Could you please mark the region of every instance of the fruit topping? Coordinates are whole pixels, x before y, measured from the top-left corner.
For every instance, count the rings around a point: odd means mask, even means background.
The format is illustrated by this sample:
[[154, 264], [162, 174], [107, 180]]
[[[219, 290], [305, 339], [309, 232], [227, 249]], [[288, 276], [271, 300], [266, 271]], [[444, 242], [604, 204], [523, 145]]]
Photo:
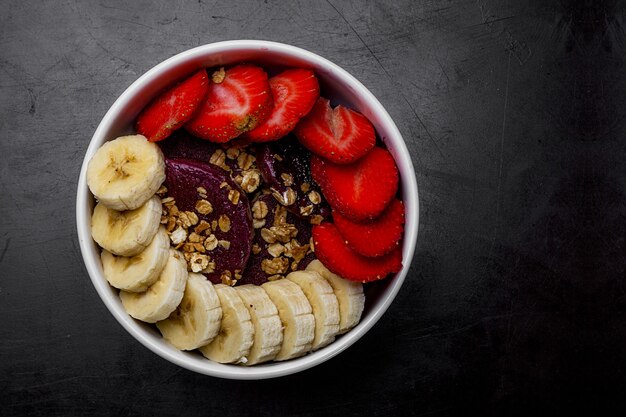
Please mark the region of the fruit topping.
[[257, 285], [282, 278], [291, 271], [304, 269], [314, 257], [310, 246], [311, 226], [308, 222], [299, 218], [288, 211], [274, 199], [270, 193], [266, 192], [259, 195], [252, 203], [252, 211], [254, 231], [254, 236], [250, 258], [244, 272], [241, 283], [249, 283]]
[[139, 293], [133, 292], [120, 291], [120, 298], [125, 310], [133, 317], [144, 322], [153, 323], [165, 319], [175, 310], [182, 300], [188, 276], [184, 258], [180, 252], [170, 248], [167, 262], [157, 281], [153, 284], [144, 292]]
[[338, 230], [351, 249], [364, 256], [374, 257], [384, 255], [392, 251], [395, 247], [399, 245], [403, 230], [404, 220], [404, 208], [402, 203], [399, 199], [394, 199], [379, 217], [369, 222], [363, 223], [356, 223], [351, 221], [337, 212], [333, 212], [333, 220]]
[[161, 214], [161, 203], [158, 197], [153, 196], [139, 208], [126, 211], [119, 211], [111, 209], [99, 202], [95, 207], [92, 215], [91, 224], [92, 237], [101, 247], [115, 255], [132, 257], [142, 252], [151, 243], [159, 228], [159, 221]]
[[214, 72], [209, 83], [208, 94], [193, 118], [186, 123], [185, 128], [194, 135], [213, 142], [224, 143], [254, 128], [268, 118], [273, 108], [273, 100], [267, 75], [263, 69], [257, 66], [244, 64], [235, 66], [226, 70], [222, 68]]
[[165, 179], [163, 156], [157, 145], [149, 142], [141, 135], [131, 135], [117, 138], [106, 143], [98, 149], [88, 164], [87, 173], [87, 182], [91, 191], [99, 202], [112, 209], [120, 211], [125, 210], [133, 210], [141, 206], [153, 196]]
[[165, 339], [178, 349], [185, 350], [192, 350], [210, 343], [218, 334], [222, 317], [222, 310], [219, 299], [213, 284], [200, 274], [194, 273], [189, 273], [187, 282], [181, 302], [173, 313], [166, 319], [155, 324]]
[[310, 153], [297, 142], [294, 137], [289, 136], [281, 140], [260, 146], [257, 153], [257, 164], [265, 183], [270, 187], [275, 198], [290, 211], [300, 217], [309, 219], [313, 223], [318, 224], [330, 215], [330, 208], [323, 198], [319, 187], [312, 179], [310, 171]]
[[398, 184], [398, 171], [392, 156], [385, 148], [375, 147], [369, 153], [359, 160], [349, 165], [340, 165], [329, 162], [315, 156], [311, 156], [311, 171], [313, 179], [319, 184], [326, 199], [333, 209], [354, 222], [363, 222], [374, 219], [380, 215], [397, 192]]
[[374, 128], [368, 119], [358, 112], [339, 105], [333, 109], [328, 99], [320, 97], [310, 112], [295, 128], [294, 133], [303, 145], [312, 152], [328, 160], [338, 164], [346, 164], [355, 161], [363, 156], [375, 146], [376, 137]]
[[319, 96], [319, 84], [312, 70], [305, 69], [289, 69], [269, 79], [274, 105], [272, 113], [266, 121], [243, 135], [252, 142], [267, 142], [279, 139], [291, 132], [296, 125], [311, 109]]
[[389, 273], [398, 272], [402, 267], [402, 254], [400, 245], [386, 255], [375, 257], [365, 257], [351, 250], [333, 223], [324, 223], [313, 227], [312, 231], [316, 257], [331, 271], [346, 279], [362, 282], [384, 279]]
[[168, 137], [172, 132], [180, 127], [192, 117], [207, 93], [208, 89], [208, 79], [206, 70], [202, 69], [184, 81], [172, 87], [160, 95], [147, 106], [139, 115], [136, 122], [136, 128], [139, 133], [147, 137], [149, 141], [154, 142], [160, 141]]
[[213, 282], [234, 285], [240, 278], [249, 256], [253, 234], [249, 202], [244, 192], [228, 175], [225, 171], [211, 164], [182, 159], [166, 159], [166, 165], [168, 197], [162, 199], [167, 213], [161, 221], [165, 224], [173, 244], [182, 250], [191, 272], [201, 272]]

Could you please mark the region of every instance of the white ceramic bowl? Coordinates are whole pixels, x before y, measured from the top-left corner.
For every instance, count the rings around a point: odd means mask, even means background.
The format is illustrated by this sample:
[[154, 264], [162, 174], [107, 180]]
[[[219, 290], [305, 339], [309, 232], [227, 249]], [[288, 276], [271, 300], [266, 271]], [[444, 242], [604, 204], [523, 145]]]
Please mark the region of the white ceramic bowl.
[[[418, 193], [413, 166], [407, 149], [399, 131], [387, 112], [371, 92], [345, 70], [320, 56], [299, 48], [280, 43], [252, 40], [235, 40], [204, 45], [181, 53], [157, 65], [134, 82], [113, 104], [100, 123], [92, 138], [83, 162], [78, 184], [76, 209], [78, 238], [87, 271], [101, 299], [120, 324], [134, 337], [152, 351], [171, 362], [193, 371], [212, 376], [235, 379], [259, 379], [283, 376], [307, 369], [323, 362], [342, 352], [364, 335], [383, 315], [400, 289], [410, 266], [416, 243], [418, 227]], [[367, 295], [366, 309], [359, 325], [327, 347], [297, 359], [248, 367], [215, 363], [194, 352], [179, 351], [163, 340], [155, 327], [135, 320], [124, 311], [116, 290], [109, 285], [103, 275], [99, 248], [90, 236], [90, 222], [94, 201], [86, 182], [87, 163], [102, 144], [123, 134], [131, 133], [134, 119], [140, 111], [160, 90], [200, 68], [231, 64], [242, 61], [255, 62], [267, 67], [307, 67], [313, 69], [320, 80], [323, 93], [335, 103], [342, 103], [361, 112], [373, 123], [379, 136], [393, 155], [398, 166], [401, 180], [401, 190], [406, 212], [406, 220], [403, 247], [403, 269], [394, 276], [376, 284]]]

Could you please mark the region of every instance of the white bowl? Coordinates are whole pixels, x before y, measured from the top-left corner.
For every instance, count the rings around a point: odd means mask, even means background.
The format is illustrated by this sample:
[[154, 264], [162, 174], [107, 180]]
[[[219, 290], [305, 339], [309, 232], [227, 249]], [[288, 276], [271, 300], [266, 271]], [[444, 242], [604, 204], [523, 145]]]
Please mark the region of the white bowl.
[[[410, 155], [399, 131], [387, 112], [371, 92], [345, 70], [320, 56], [299, 48], [280, 43], [252, 40], [237, 40], [209, 44], [185, 51], [157, 65], [134, 82], [113, 104], [100, 123], [92, 138], [83, 161], [78, 184], [76, 213], [78, 237], [83, 258], [91, 280], [102, 300], [119, 323], [142, 344], [166, 360], [193, 371], [212, 376], [235, 379], [260, 379], [282, 376], [308, 369], [329, 359], [343, 351], [363, 336], [383, 315], [400, 289], [409, 269], [415, 248], [418, 228], [418, 191]], [[86, 183], [86, 171], [88, 162], [103, 143], [121, 135], [132, 132], [133, 121], [141, 109], [163, 88], [201, 68], [232, 64], [241, 61], [256, 62], [266, 67], [308, 67], [315, 71], [320, 81], [323, 93], [335, 103], [340, 102], [363, 113], [375, 126], [377, 133], [394, 157], [400, 172], [402, 197], [405, 205], [406, 219], [403, 247], [403, 269], [394, 276], [375, 284], [367, 294], [366, 309], [359, 325], [326, 347], [297, 359], [248, 367], [215, 363], [194, 352], [179, 351], [163, 340], [155, 327], [133, 319], [125, 312], [118, 296], [118, 291], [110, 286], [104, 278], [100, 258], [100, 249], [90, 236], [90, 222], [94, 201]]]

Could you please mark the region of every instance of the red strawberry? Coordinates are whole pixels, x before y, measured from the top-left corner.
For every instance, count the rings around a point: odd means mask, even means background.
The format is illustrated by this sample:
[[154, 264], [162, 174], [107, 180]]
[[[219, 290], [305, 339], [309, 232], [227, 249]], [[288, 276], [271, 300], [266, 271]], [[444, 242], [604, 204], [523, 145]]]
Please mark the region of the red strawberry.
[[270, 90], [267, 74], [259, 67], [251, 65], [238, 65], [225, 71], [221, 69], [212, 75], [208, 90], [207, 98], [193, 118], [185, 125], [186, 129], [195, 136], [214, 142], [223, 143], [232, 139], [264, 122], [271, 113], [273, 100]]
[[313, 178], [320, 186], [324, 196], [333, 209], [352, 221], [357, 222], [363, 222], [377, 218], [384, 210], [396, 193], [398, 186], [398, 172], [394, 159], [386, 149], [380, 147], [376, 147], [359, 160], [349, 165], [340, 165], [329, 162], [314, 155], [311, 158], [311, 171]]
[[312, 152], [328, 160], [338, 164], [347, 164], [359, 159], [375, 146], [375, 132], [374, 128], [367, 118], [358, 112], [345, 108], [340, 105], [332, 109], [328, 99], [320, 97], [311, 111], [295, 128], [294, 132], [302, 144]]
[[376, 257], [366, 257], [358, 254], [350, 249], [347, 245], [334, 224], [330, 223], [324, 223], [313, 227], [312, 233], [315, 255], [329, 270], [345, 279], [354, 281], [365, 282], [383, 279], [390, 273], [397, 272], [402, 268], [402, 254], [400, 246], [396, 246], [394, 250], [387, 255]]
[[136, 129], [139, 133], [147, 137], [149, 141], [156, 142], [164, 139], [190, 119], [198, 107], [201, 101], [206, 95], [208, 88], [208, 79], [206, 71], [202, 69], [184, 81], [172, 87], [160, 95], [145, 108], [137, 118]]
[[285, 136], [294, 128], [301, 118], [310, 111], [319, 96], [319, 84], [312, 70], [305, 69], [293, 69], [285, 71], [269, 80], [271, 90], [274, 101], [274, 107], [272, 113], [266, 121], [244, 135], [253, 142], [265, 142], [277, 140]]
[[351, 249], [364, 256], [373, 257], [384, 255], [390, 252], [398, 245], [402, 235], [404, 220], [404, 208], [402, 202], [395, 198], [380, 216], [371, 222], [365, 223], [354, 223], [337, 212], [333, 212], [333, 220], [338, 230]]

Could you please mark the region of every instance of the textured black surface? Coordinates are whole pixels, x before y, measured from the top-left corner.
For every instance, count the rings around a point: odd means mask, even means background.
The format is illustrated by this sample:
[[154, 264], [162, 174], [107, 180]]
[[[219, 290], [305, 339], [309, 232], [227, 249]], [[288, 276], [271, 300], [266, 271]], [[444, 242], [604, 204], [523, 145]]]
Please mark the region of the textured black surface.
[[[612, 1], [425, 0], [371, 1], [88, 1], [0, 1], [0, 415], [343, 415], [454, 415], [482, 409], [484, 415], [562, 415], [565, 408], [600, 415], [623, 406], [626, 391], [625, 182], [624, 106], [626, 99], [624, 6]], [[161, 360], [129, 336], [106, 310], [87, 277], [77, 245], [74, 211], [76, 184], [81, 161], [95, 127], [118, 95], [140, 75], [165, 58], [200, 44], [236, 38], [262, 38], [294, 44], [325, 56], [354, 74], [382, 101], [405, 137], [416, 168], [422, 206], [418, 247], [407, 282], [387, 314], [361, 341], [331, 361], [298, 375], [260, 382], [227, 381], [194, 374]]]

